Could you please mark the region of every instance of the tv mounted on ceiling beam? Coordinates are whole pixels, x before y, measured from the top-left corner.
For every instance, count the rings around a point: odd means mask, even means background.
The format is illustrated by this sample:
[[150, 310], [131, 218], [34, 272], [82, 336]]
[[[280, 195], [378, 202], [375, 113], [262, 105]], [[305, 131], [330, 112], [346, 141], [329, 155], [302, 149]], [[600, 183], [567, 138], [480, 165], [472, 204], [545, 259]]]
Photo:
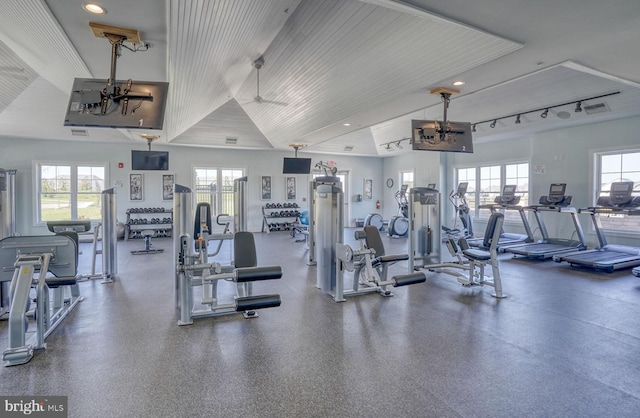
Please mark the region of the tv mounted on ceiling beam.
[[456, 152], [473, 153], [473, 146], [471, 130], [471, 124], [467, 122], [457, 122], [449, 121], [444, 124], [435, 120], [412, 120], [412, 150], [431, 151]]
[[136, 129], [154, 129], [159, 130], [163, 128], [164, 118], [168, 88], [168, 82], [159, 82], [123, 80], [116, 81], [111, 91], [107, 89], [107, 80], [100, 79], [75, 78], [64, 122], [64, 126], [102, 127]]

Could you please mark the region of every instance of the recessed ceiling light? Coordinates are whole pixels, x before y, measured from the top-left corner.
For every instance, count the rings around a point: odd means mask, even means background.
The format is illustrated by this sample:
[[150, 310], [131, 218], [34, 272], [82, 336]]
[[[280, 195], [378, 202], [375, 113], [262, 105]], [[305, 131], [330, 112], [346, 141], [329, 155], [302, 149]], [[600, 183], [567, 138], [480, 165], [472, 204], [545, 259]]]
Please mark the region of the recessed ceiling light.
[[454, 81], [452, 84], [455, 86], [460, 86], [465, 84], [465, 82], [461, 80], [457, 81]]
[[82, 6], [84, 10], [90, 13], [97, 14], [102, 14], [106, 13], [106, 10], [100, 5], [96, 3], [83, 3]]
[[351, 124], [349, 123], [343, 123], [343, 126], [351, 126]]

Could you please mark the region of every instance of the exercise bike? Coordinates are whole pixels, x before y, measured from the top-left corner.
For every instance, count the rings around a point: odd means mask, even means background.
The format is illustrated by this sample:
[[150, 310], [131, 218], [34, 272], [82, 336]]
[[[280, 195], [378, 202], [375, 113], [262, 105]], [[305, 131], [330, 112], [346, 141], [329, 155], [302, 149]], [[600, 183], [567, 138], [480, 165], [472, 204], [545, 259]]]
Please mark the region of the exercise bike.
[[[443, 237], [443, 243], [450, 239], [458, 240], [461, 238], [472, 238], [474, 233], [473, 228], [473, 221], [470, 212], [470, 208], [465, 198], [468, 186], [468, 182], [462, 182], [458, 184], [457, 190], [452, 191], [449, 195], [449, 199], [456, 211], [456, 217], [454, 221], [454, 226], [451, 228], [442, 225]], [[457, 227], [458, 218], [461, 223], [461, 228]]]
[[395, 198], [398, 204], [398, 215], [392, 217], [389, 222], [388, 233], [390, 237], [403, 237], [407, 235], [409, 226], [408, 217], [408, 202], [406, 194], [409, 185], [403, 184], [400, 189], [400, 190], [395, 193]]

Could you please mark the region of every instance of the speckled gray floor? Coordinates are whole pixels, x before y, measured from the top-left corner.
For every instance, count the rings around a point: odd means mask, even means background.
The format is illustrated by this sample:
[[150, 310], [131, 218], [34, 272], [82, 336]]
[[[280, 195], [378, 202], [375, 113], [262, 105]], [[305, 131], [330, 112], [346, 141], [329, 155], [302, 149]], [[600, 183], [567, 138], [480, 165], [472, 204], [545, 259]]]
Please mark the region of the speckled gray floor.
[[[450, 276], [429, 273], [427, 283], [394, 289], [395, 298], [366, 295], [337, 304], [315, 287], [315, 268], [305, 266], [305, 244], [296, 242], [285, 232], [256, 235], [260, 265], [281, 264], [285, 273], [282, 280], [256, 283], [255, 293], [281, 293], [282, 307], [260, 311], [260, 318], [247, 320], [239, 315], [200, 319], [190, 326], [179, 327], [174, 306], [171, 239], [155, 239], [154, 246], [166, 249], [164, 254], [131, 256], [129, 250], [143, 247], [142, 241], [119, 242], [120, 279], [110, 285], [94, 281], [80, 283], [84, 301], [47, 340], [49, 346], [26, 365], [0, 369], [0, 395], [68, 395], [70, 417], [518, 417], [636, 417], [640, 412], [640, 281], [627, 270], [604, 275], [551, 262], [532, 262], [503, 255], [501, 266], [506, 300], [491, 298], [491, 288], [463, 288]], [[383, 237], [389, 253], [406, 251], [406, 240]], [[0, 349], [6, 346], [7, 323], [0, 322]], [[83, 271], [88, 271], [89, 244], [83, 244]], [[391, 271], [403, 274], [406, 264], [398, 264]]]

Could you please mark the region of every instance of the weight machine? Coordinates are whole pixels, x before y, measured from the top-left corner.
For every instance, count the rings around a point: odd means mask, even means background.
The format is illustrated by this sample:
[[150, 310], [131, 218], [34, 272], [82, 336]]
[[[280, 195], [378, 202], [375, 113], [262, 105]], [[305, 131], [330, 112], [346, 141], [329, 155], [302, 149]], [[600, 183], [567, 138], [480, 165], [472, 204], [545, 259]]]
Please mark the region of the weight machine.
[[[372, 293], [377, 293], [385, 297], [393, 296], [392, 292], [387, 290], [387, 286], [397, 287], [425, 282], [426, 278], [423, 272], [412, 272], [408, 274], [394, 276], [387, 280], [388, 267], [396, 262], [406, 260], [410, 257], [406, 254], [386, 255], [379, 231], [375, 226], [369, 225], [355, 232], [355, 239], [359, 241], [360, 249], [353, 249], [348, 245], [336, 243], [336, 255], [338, 259], [336, 267], [336, 282], [334, 300], [338, 302], [345, 301], [347, 296], [354, 296]], [[352, 289], [345, 290], [344, 281], [344, 270], [354, 271]]]
[[[460, 247], [456, 244], [454, 239], [450, 238], [445, 241], [448, 249], [455, 261], [442, 262], [440, 231], [440, 193], [435, 189], [420, 187], [410, 189], [409, 212], [409, 274], [422, 269], [454, 276], [460, 284], [467, 287], [488, 285], [494, 287], [495, 291], [492, 296], [499, 298], [507, 297], [503, 294], [497, 254], [498, 238], [500, 234], [505, 216], [501, 213], [495, 213], [491, 215], [485, 232], [483, 246], [489, 250], [471, 249], [464, 238], [460, 240]], [[485, 276], [485, 265], [492, 265], [492, 278]]]
[[[76, 306], [82, 300], [76, 278], [78, 257], [77, 234], [66, 232], [57, 235], [41, 236], [8, 237], [0, 241], [0, 281], [5, 282], [10, 281], [9, 346], [3, 353], [3, 360], [6, 366], [17, 365], [27, 363], [33, 356], [35, 350], [46, 349], [45, 340], [62, 321]], [[30, 303], [30, 292], [33, 287], [36, 292], [36, 306], [35, 311], [36, 329], [35, 334], [27, 338], [29, 323], [27, 313]], [[66, 298], [64, 293], [65, 289], [70, 289], [70, 297]], [[52, 273], [55, 277], [47, 277], [47, 273]]]
[[[176, 308], [179, 312], [179, 325], [191, 325], [194, 318], [228, 315], [242, 312], [245, 318], [254, 318], [259, 316], [254, 310], [280, 306], [281, 299], [279, 294], [253, 295], [253, 281], [279, 279], [282, 275], [281, 266], [257, 267], [257, 259], [253, 234], [246, 231], [239, 231], [234, 234], [228, 233], [228, 222], [222, 234], [212, 234], [211, 229], [211, 211], [208, 203], [201, 203], [197, 206], [193, 236], [198, 238], [193, 239], [187, 230], [191, 215], [191, 189], [180, 185], [174, 185], [174, 218], [177, 237], [173, 240], [177, 266], [175, 275], [176, 291]], [[223, 265], [218, 262], [209, 262], [208, 258], [218, 253], [224, 240], [233, 239], [234, 251], [234, 261], [228, 265]], [[232, 301], [220, 304], [217, 287], [220, 281], [230, 281], [236, 284], [236, 294]], [[194, 286], [203, 289], [200, 303], [204, 308], [196, 308], [194, 295]], [[219, 240], [218, 249], [212, 254], [208, 254], [208, 243], [212, 240]]]

